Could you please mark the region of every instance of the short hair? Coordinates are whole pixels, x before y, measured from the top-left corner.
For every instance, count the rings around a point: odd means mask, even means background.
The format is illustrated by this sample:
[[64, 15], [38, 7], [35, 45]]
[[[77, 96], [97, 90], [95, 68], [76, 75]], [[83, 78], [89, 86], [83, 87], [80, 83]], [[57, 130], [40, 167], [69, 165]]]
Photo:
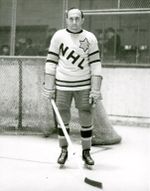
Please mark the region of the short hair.
[[106, 32], [110, 32], [114, 33], [115, 32], [114, 28], [110, 27], [107, 29], [106, 28]]
[[85, 18], [84, 17], [83, 11], [82, 11], [79, 9], [75, 7], [71, 7], [73, 8], [69, 8], [66, 12], [66, 19], [68, 16], [68, 12], [74, 9], [75, 9], [79, 10], [81, 14], [81, 18]]

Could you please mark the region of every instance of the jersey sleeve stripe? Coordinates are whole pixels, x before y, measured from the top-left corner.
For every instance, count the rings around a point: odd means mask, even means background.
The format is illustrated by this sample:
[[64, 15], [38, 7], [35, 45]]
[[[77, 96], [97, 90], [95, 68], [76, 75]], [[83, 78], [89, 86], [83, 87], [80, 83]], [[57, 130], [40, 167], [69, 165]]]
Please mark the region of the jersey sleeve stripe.
[[50, 63], [58, 64], [58, 62], [53, 60], [47, 59], [48, 60], [45, 62]]
[[97, 62], [101, 62], [101, 60], [99, 59], [95, 60], [92, 61], [88, 63], [90, 64], [90, 65]]
[[89, 54], [89, 57], [98, 53], [99, 53], [99, 50], [96, 51]]
[[56, 53], [51, 51], [47, 51], [49, 52], [47, 53], [58, 57], [60, 56]]

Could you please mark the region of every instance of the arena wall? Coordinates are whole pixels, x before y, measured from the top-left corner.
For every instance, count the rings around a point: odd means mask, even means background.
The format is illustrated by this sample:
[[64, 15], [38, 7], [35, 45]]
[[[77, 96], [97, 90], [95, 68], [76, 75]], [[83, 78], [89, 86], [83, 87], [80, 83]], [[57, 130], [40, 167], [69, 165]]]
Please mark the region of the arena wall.
[[114, 68], [110, 67], [105, 68], [104, 66], [103, 70], [103, 74], [104, 78], [102, 89], [104, 99], [104, 103], [105, 107], [109, 114], [116, 115], [134, 117], [150, 117], [150, 90], [149, 86], [150, 74], [150, 68], [140, 68], [120, 67]]

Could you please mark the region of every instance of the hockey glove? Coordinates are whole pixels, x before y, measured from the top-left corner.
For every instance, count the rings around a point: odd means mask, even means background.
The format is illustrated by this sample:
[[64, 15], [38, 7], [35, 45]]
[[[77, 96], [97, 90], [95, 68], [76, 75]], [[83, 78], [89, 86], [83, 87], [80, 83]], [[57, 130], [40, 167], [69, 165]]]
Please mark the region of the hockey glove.
[[42, 93], [44, 97], [48, 98], [49, 99], [54, 99], [55, 97], [55, 89], [50, 90], [50, 89], [43, 88], [43, 93]]
[[102, 99], [101, 92], [99, 91], [94, 91], [94, 90], [90, 92], [89, 101], [90, 104], [95, 105], [97, 100], [100, 99]]

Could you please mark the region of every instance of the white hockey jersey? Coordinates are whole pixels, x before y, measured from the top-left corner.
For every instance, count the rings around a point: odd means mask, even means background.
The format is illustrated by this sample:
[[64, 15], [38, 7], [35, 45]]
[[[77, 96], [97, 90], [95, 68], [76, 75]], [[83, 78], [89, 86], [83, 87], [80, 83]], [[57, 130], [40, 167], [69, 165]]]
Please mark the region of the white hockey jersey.
[[73, 33], [71, 32], [67, 29], [61, 29], [56, 32], [53, 37], [50, 44], [46, 62], [45, 67], [45, 72], [46, 74], [55, 75], [56, 77], [56, 89], [62, 90], [73, 91], [79, 90], [90, 89], [91, 81], [91, 75], [95, 75], [100, 76], [101, 74], [101, 67], [100, 54], [99, 52], [97, 40], [93, 33], [83, 30], [78, 33]]

